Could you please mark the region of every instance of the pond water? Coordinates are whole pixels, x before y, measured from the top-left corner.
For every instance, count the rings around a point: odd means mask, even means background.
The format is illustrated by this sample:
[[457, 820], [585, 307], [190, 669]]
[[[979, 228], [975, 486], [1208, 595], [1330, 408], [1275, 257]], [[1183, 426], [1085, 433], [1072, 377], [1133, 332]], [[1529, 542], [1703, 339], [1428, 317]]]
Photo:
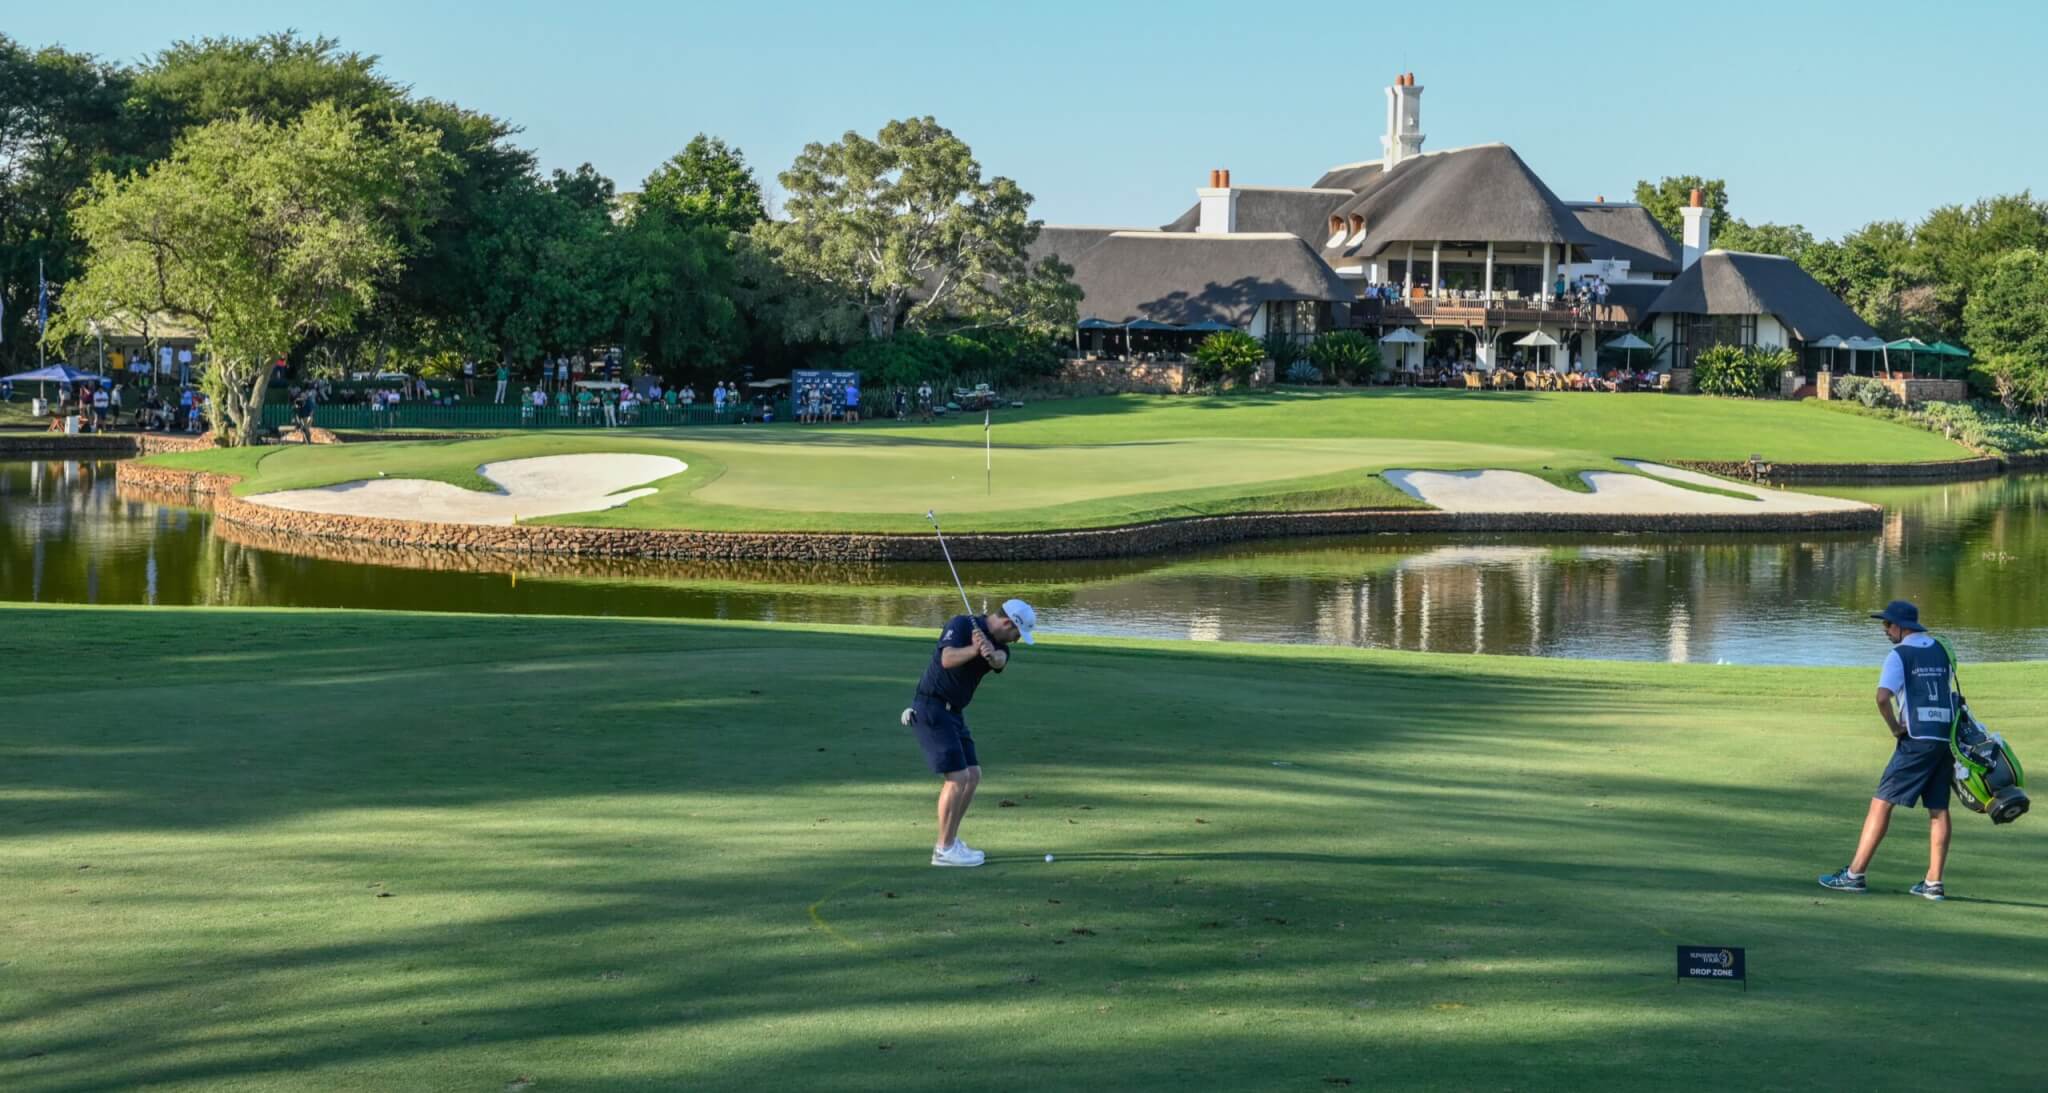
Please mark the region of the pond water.
[[[962, 572], [974, 596], [1024, 595], [1037, 605], [1047, 632], [1336, 645], [1569, 657], [1774, 664], [1872, 664], [1884, 649], [1883, 636], [1865, 614], [1895, 596], [1912, 599], [1967, 660], [2048, 659], [2048, 476], [2015, 477], [1930, 486], [1830, 490], [1883, 504], [1888, 516], [1879, 532], [1798, 536], [1355, 537], [1261, 542], [1168, 557], [1097, 562], [970, 564]], [[0, 462], [0, 599], [43, 602], [296, 606], [680, 617], [932, 627], [959, 607], [943, 564], [853, 566], [484, 558], [324, 544], [315, 558], [216, 533], [206, 512], [120, 497], [111, 462]]]

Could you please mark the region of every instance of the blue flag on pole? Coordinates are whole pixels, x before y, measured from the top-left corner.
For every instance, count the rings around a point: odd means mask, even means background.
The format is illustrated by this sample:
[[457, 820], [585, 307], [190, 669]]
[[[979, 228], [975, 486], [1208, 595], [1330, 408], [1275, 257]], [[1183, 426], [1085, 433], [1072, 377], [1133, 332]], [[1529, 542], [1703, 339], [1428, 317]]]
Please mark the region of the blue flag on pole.
[[38, 332], [40, 338], [46, 331], [49, 305], [49, 298], [47, 280], [41, 278], [39, 269], [39, 278], [40, 284], [38, 300]]

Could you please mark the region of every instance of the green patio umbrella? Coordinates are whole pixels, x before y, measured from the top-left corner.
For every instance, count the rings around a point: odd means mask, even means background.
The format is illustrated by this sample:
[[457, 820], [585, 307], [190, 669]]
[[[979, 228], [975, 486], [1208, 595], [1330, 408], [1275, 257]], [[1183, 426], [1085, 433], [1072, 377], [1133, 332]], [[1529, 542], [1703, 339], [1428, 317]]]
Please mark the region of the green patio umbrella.
[[1972, 356], [1968, 350], [1948, 343], [1944, 340], [1939, 340], [1928, 347], [1928, 352], [1945, 358], [1953, 358], [1967, 359]]

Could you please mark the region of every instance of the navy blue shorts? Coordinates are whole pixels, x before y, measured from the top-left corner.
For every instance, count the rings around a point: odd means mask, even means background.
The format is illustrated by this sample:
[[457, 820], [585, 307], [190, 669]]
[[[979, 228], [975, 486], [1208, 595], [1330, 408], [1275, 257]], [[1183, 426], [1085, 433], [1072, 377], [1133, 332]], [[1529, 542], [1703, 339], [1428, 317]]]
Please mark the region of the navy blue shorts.
[[1899, 741], [1891, 760], [1882, 775], [1875, 796], [1892, 804], [1909, 808], [1922, 803], [1930, 812], [1949, 809], [1952, 788], [1953, 762], [1950, 750], [1944, 743], [1925, 741]]
[[974, 742], [963, 717], [939, 702], [919, 697], [913, 704], [914, 717], [911, 727], [925, 753], [929, 766], [933, 773], [943, 775], [962, 771], [979, 765]]

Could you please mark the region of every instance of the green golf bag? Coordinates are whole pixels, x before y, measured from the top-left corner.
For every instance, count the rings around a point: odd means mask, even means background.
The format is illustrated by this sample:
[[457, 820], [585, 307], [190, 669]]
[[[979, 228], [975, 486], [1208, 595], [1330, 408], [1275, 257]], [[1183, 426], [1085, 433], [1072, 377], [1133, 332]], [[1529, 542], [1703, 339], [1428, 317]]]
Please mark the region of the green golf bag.
[[[1955, 762], [1953, 776], [1954, 794], [1968, 810], [1989, 815], [1995, 824], [2011, 823], [2029, 810], [2030, 802], [2024, 790], [2024, 771], [2015, 754], [2001, 735], [1987, 731], [1969, 710], [1958, 687], [1955, 691], [1958, 700], [1949, 740]], [[1948, 655], [1952, 684], [1955, 680], [1955, 657], [1945, 641], [1940, 644]]]
[[1987, 731], [1964, 707], [1952, 728], [1950, 744], [1955, 759], [1954, 792], [1964, 806], [1974, 812], [1989, 814], [1995, 824], [2009, 823], [2028, 811], [2030, 803], [2024, 789], [2024, 772], [2016, 756], [2002, 736]]

